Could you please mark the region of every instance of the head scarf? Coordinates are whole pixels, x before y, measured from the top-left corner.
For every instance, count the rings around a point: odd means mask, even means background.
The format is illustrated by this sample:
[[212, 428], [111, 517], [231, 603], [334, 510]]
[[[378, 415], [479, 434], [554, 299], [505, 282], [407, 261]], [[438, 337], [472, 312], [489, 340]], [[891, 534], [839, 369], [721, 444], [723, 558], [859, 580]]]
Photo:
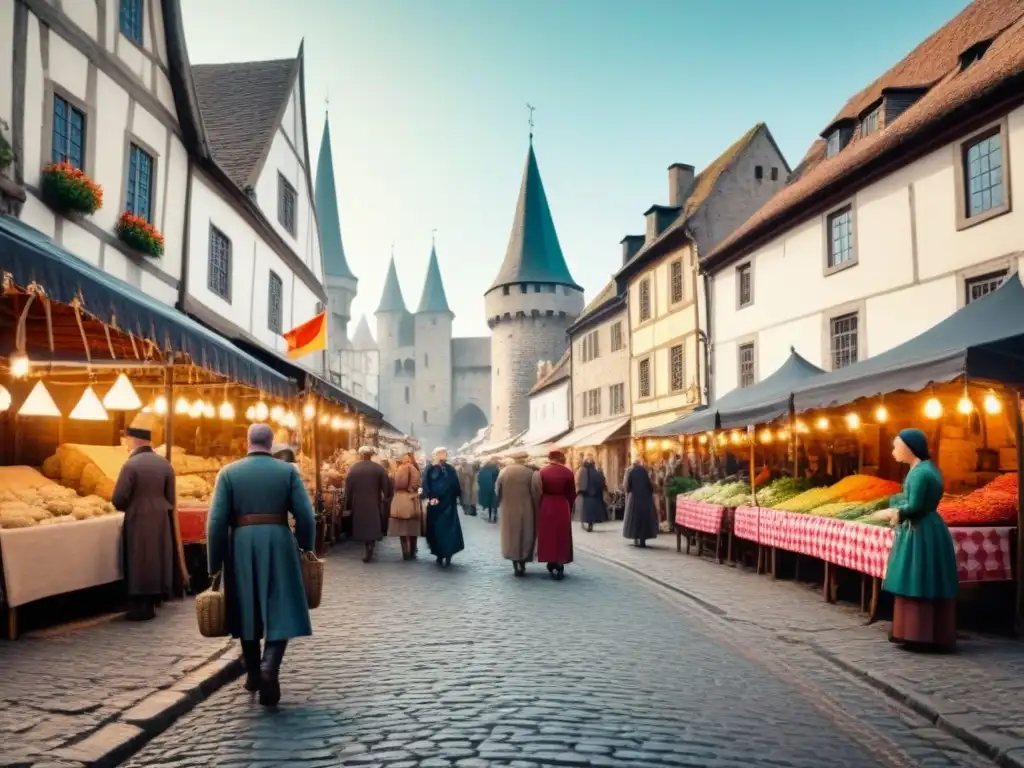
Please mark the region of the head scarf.
[[915, 428], [908, 428], [902, 430], [898, 433], [898, 437], [907, 447], [916, 458], [923, 461], [930, 459], [930, 455], [927, 437], [923, 431]]

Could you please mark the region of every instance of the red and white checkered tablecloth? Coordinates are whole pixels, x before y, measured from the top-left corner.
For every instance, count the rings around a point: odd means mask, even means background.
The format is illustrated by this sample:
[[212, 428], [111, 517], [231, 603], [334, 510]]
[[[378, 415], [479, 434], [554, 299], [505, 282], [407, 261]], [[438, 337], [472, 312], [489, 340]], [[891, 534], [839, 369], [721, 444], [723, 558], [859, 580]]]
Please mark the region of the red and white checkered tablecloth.
[[1014, 580], [1011, 561], [1011, 533], [1014, 529], [1007, 527], [991, 527], [989, 528], [951, 528], [957, 556], [959, 580], [963, 582], [996, 581], [1009, 581]]
[[[894, 536], [893, 528], [763, 508], [758, 511], [757, 540], [760, 544], [820, 559], [857, 572], [880, 578], [884, 576]], [[1012, 528], [1008, 527], [950, 528], [957, 556], [959, 580], [963, 582], [996, 581], [1012, 581], [1011, 544]]]
[[759, 541], [759, 523], [760, 511], [758, 507], [743, 506], [734, 508], [733, 517], [732, 530], [735, 536], [742, 539], [756, 542]]
[[725, 508], [720, 505], [710, 504], [688, 500], [677, 496], [676, 505], [676, 523], [684, 528], [715, 534], [721, 531]]

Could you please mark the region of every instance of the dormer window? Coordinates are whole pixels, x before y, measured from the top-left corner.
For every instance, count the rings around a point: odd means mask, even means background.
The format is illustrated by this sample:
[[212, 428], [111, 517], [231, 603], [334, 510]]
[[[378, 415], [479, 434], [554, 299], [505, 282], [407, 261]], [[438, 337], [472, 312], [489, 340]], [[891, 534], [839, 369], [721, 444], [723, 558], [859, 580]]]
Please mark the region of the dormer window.
[[842, 124], [832, 129], [827, 135], [826, 157], [830, 158], [836, 155], [850, 142], [855, 122], [848, 119], [844, 119]]
[[840, 131], [837, 129], [830, 133], [827, 140], [826, 153], [826, 157], [832, 157], [838, 154], [841, 149], [841, 144]]
[[867, 136], [878, 130], [881, 107], [880, 104], [863, 117], [861, 125], [861, 136]]
[[991, 45], [992, 40], [983, 40], [973, 45], [960, 54], [960, 72], [965, 71], [976, 62], [981, 60]]

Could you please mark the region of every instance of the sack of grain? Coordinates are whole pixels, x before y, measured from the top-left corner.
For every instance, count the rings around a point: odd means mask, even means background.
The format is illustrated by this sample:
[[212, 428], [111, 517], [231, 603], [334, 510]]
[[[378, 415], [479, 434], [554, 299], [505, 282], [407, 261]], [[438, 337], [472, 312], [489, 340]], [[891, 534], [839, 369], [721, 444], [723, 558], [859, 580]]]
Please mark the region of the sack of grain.
[[47, 478], [55, 480], [59, 480], [61, 476], [61, 463], [60, 459], [56, 454], [43, 461], [41, 469], [43, 475]]

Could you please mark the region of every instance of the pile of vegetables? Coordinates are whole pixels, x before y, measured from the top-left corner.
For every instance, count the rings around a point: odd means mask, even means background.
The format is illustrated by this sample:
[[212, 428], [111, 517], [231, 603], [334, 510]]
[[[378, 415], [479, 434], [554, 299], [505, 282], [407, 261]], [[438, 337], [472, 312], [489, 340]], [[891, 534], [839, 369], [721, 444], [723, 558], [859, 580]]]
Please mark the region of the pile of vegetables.
[[759, 506], [773, 508], [779, 504], [800, 494], [808, 489], [808, 482], [788, 477], [782, 477], [763, 487], [757, 487], [757, 501]]
[[731, 507], [750, 504], [750, 483], [745, 481], [726, 481], [704, 486], [684, 496], [689, 500]]
[[979, 489], [963, 496], [944, 496], [938, 506], [938, 512], [948, 525], [957, 526], [1001, 525], [1014, 524], [1018, 518], [1017, 473], [1011, 473], [1001, 476]]
[[855, 519], [846, 516], [860, 505], [887, 499], [900, 491], [901, 486], [897, 483], [872, 476], [855, 474], [847, 477], [831, 486], [822, 488], [814, 488], [775, 505], [776, 509], [793, 512], [823, 514], [818, 511], [827, 506], [824, 515], [833, 517], [840, 516], [844, 519]]

